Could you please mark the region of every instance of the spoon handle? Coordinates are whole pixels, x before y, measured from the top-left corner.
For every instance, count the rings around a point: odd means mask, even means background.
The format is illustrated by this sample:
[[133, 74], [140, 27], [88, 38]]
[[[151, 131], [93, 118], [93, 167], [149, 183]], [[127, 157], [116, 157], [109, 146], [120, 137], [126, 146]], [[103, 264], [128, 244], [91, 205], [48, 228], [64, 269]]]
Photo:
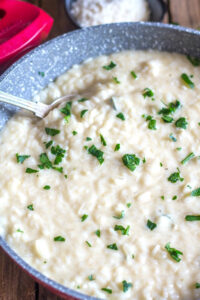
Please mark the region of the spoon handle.
[[18, 107], [26, 109], [33, 112], [34, 113], [39, 117], [43, 116], [43, 114], [47, 109], [48, 106], [42, 103], [38, 103], [23, 99], [24, 98], [17, 97], [0, 91], [0, 101], [6, 103], [11, 104]]

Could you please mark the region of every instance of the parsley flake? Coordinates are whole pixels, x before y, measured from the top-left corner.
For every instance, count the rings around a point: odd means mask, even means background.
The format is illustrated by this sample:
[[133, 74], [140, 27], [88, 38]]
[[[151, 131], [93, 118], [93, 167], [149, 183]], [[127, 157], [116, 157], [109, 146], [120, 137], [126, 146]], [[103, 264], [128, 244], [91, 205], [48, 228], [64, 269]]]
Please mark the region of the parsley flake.
[[29, 174], [34, 173], [36, 173], [40, 171], [30, 168], [26, 168], [26, 171], [25, 172]]
[[102, 68], [106, 70], [110, 70], [116, 67], [116, 64], [112, 61], [111, 60], [110, 64], [103, 66]]
[[134, 154], [125, 154], [122, 158], [123, 163], [129, 170], [133, 172], [140, 163], [140, 159]]
[[31, 156], [29, 155], [19, 155], [17, 152], [16, 155], [17, 163], [21, 163], [21, 164], [27, 159]]
[[87, 247], [92, 247], [92, 245], [87, 241], [84, 242], [89, 246]]
[[157, 129], [156, 126], [156, 122], [155, 118], [154, 120], [152, 116], [148, 115], [147, 116], [145, 115], [141, 116], [146, 119], [146, 121], [150, 122], [148, 124], [148, 128], [151, 130], [156, 130]]
[[114, 230], [117, 231], [121, 231], [121, 234], [124, 235], [129, 235], [130, 226], [129, 225], [125, 228], [124, 226], [120, 225], [115, 225]]
[[60, 133], [60, 130], [52, 128], [45, 128], [46, 134], [52, 136], [54, 136]]
[[178, 128], [186, 129], [188, 124], [188, 123], [185, 117], [183, 117], [179, 118], [175, 123], [175, 126]]
[[143, 96], [144, 98], [149, 97], [153, 97], [154, 96], [154, 92], [150, 89], [149, 88], [145, 88], [143, 92]]
[[131, 203], [127, 203], [127, 207], [130, 208], [132, 204]]
[[178, 262], [182, 261], [181, 260], [181, 257], [180, 259], [179, 255], [183, 255], [184, 254], [180, 251], [174, 248], [172, 248], [170, 247], [170, 243], [167, 243], [165, 246], [165, 248], [173, 259]]
[[96, 236], [100, 238], [101, 234], [101, 231], [99, 229], [95, 231], [95, 234], [98, 235]]
[[181, 164], [185, 165], [183, 164], [185, 164], [190, 160], [195, 157], [194, 153], [192, 152], [186, 156], [181, 162]]
[[83, 216], [82, 214], [81, 221], [82, 222], [84, 222], [88, 217], [87, 213], [86, 215], [85, 213]]
[[153, 221], [148, 220], [146, 225], [151, 231], [155, 229], [157, 226], [157, 224], [152, 222]]
[[72, 133], [74, 136], [78, 134], [77, 131], [72, 131]]
[[114, 82], [114, 83], [119, 84], [121, 83], [118, 79], [117, 77], [112, 77], [112, 78]]
[[104, 152], [100, 151], [102, 150], [97, 149], [95, 145], [93, 145], [88, 149], [88, 153], [96, 157], [100, 164], [102, 164], [104, 161], [104, 157], [103, 159]]
[[69, 122], [69, 120], [71, 116], [71, 110], [72, 102], [67, 102], [64, 107], [60, 109], [60, 112], [64, 114], [65, 116], [64, 118], [66, 122]]
[[136, 73], [133, 71], [130, 72], [130, 73], [133, 78], [136, 79], [137, 77]]
[[103, 288], [100, 290], [107, 292], [108, 294], [112, 294], [112, 289], [107, 288]]
[[61, 236], [56, 236], [55, 238], [54, 236], [54, 241], [55, 241], [58, 242], [56, 241], [63, 242], [65, 241], [65, 238]]
[[119, 113], [115, 116], [123, 121], [125, 121], [125, 117], [123, 113], [121, 112]]
[[178, 172], [173, 173], [168, 177], [168, 181], [170, 181], [172, 183], [176, 183], [178, 181], [182, 181], [185, 179], [180, 176], [180, 172], [178, 168]]
[[172, 123], [174, 119], [171, 117], [167, 115], [163, 115], [162, 118], [162, 120], [166, 123]]
[[125, 214], [125, 212], [126, 211], [122, 210], [119, 216], [113, 216], [113, 218], [118, 219], [120, 219], [124, 218]]
[[122, 286], [123, 292], [127, 292], [129, 288], [131, 288], [133, 286], [132, 283], [129, 283], [125, 280], [122, 281]]
[[28, 209], [32, 211], [34, 211], [34, 209], [33, 204], [31, 204], [27, 206]]
[[45, 185], [43, 188], [43, 189], [48, 190], [50, 190], [51, 187], [49, 185]]
[[200, 66], [200, 59], [198, 58], [193, 57], [189, 55], [187, 55], [187, 58], [193, 66], [197, 67]]
[[80, 117], [83, 118], [83, 117], [86, 113], [88, 110], [89, 109], [85, 109], [80, 112]]
[[174, 142], [178, 141], [177, 140], [173, 135], [172, 132], [169, 136], [170, 139]]
[[188, 87], [192, 89], [196, 86], [195, 85], [190, 79], [189, 76], [185, 73], [184, 72], [181, 76], [181, 78], [186, 85]]
[[86, 98], [82, 98], [78, 100], [79, 103], [84, 102], [90, 100]]
[[20, 229], [17, 229], [16, 232], [23, 233], [25, 232]]
[[102, 144], [104, 146], [108, 145], [107, 144], [102, 134], [100, 134], [101, 145]]
[[172, 198], [172, 200], [176, 200], [177, 199], [177, 195], [174, 195]]
[[54, 146], [51, 147], [51, 153], [56, 156], [55, 161], [54, 159], [54, 164], [57, 165], [61, 162], [63, 158], [66, 151], [67, 150], [62, 149], [58, 144], [56, 147]]
[[116, 144], [114, 150], [115, 152], [120, 150], [120, 144]]
[[91, 281], [95, 280], [94, 275], [92, 275], [92, 274], [88, 276], [88, 279]]
[[48, 141], [50, 142], [45, 143], [45, 146], [47, 150], [53, 143], [53, 140]]
[[175, 113], [178, 108], [180, 108], [181, 104], [180, 105], [180, 101], [176, 100], [176, 102], [172, 103], [174, 102], [172, 102], [165, 106], [168, 106], [163, 108], [158, 112], [158, 114], [162, 114], [163, 116], [167, 116], [167, 115]]
[[200, 196], [200, 187], [196, 189], [191, 192], [191, 196]]
[[200, 288], [200, 283], [196, 282], [198, 283], [195, 283], [195, 288], [198, 289]]
[[37, 166], [41, 169], [45, 169], [45, 168], [49, 169], [52, 168], [52, 164], [48, 157], [46, 153], [42, 153], [41, 155], [40, 153], [39, 159], [41, 163], [42, 164]]
[[117, 243], [114, 243], [106, 246], [108, 247], [106, 248], [117, 251], [118, 249], [117, 245], [115, 244]]
[[86, 136], [86, 141], [91, 141], [92, 139], [93, 138], [87, 137]]
[[192, 221], [190, 222], [195, 221], [200, 221], [200, 215], [187, 215], [185, 218], [186, 221]]

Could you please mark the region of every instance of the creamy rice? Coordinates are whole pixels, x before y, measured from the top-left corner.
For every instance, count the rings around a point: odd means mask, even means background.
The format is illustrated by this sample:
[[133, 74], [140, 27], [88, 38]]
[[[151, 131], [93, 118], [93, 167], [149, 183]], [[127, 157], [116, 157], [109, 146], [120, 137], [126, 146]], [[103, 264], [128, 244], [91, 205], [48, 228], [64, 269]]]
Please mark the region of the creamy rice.
[[73, 14], [79, 24], [84, 27], [95, 25], [112, 23], [117, 22], [126, 22], [147, 21], [149, 18], [149, 9], [148, 4], [146, 0], [86, 0], [77, 0], [72, 3], [71, 13]]
[[[200, 215], [200, 203], [198, 197], [199, 191], [191, 193], [200, 186], [199, 180], [200, 176], [199, 159], [200, 85], [199, 81], [200, 69], [192, 65], [186, 57], [176, 54], [136, 51], [130, 51], [88, 60], [80, 66], [76, 65], [41, 92], [36, 98], [47, 103], [62, 95], [79, 92], [80, 96], [72, 100], [71, 111], [69, 105], [60, 113], [60, 107], [54, 110], [43, 120], [19, 113], [11, 119], [1, 133], [0, 148], [0, 232], [7, 242], [24, 260], [47, 276], [66, 286], [103, 299], [200, 299], [200, 289], [195, 288], [195, 284], [200, 282], [200, 242], [199, 221], [190, 222], [185, 220], [186, 215]], [[76, 101], [86, 96], [89, 101]]]

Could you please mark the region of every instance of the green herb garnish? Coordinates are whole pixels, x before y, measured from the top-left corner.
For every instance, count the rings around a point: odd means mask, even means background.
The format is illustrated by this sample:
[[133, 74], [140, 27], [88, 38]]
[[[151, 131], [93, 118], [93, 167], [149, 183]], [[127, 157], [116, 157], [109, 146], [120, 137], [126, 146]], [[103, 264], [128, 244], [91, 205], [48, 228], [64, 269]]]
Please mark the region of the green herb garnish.
[[91, 281], [95, 280], [94, 275], [92, 275], [92, 274], [88, 276], [88, 279]]
[[90, 100], [86, 98], [82, 98], [78, 100], [79, 103], [84, 102]]
[[130, 72], [130, 73], [135, 80], [137, 77], [136, 73], [133, 71]]
[[74, 136], [78, 134], [77, 131], [72, 131], [72, 133]]
[[115, 151], [119, 151], [120, 149], [120, 144], [116, 144], [114, 150]]
[[127, 203], [127, 207], [130, 208], [132, 204], [131, 203]]
[[126, 228], [121, 225], [115, 225], [114, 230], [117, 231], [121, 231], [121, 234], [124, 235], [129, 235], [130, 226], [128, 225]]
[[196, 86], [195, 85], [190, 79], [189, 76], [185, 73], [184, 72], [181, 76], [182, 81], [183, 80], [187, 87], [188, 87], [192, 89]]
[[17, 162], [22, 164], [24, 161], [30, 157], [30, 155], [19, 155], [17, 152], [16, 155]]
[[47, 150], [53, 143], [53, 140], [48, 141], [50, 142], [45, 143], [45, 146]]
[[86, 136], [86, 141], [91, 141], [92, 139], [93, 138], [87, 137]]
[[177, 181], [181, 181], [181, 182], [185, 179], [180, 176], [180, 172], [178, 168], [178, 172], [173, 173], [168, 177], [168, 181], [173, 182], [171, 183], [176, 183]]
[[54, 241], [55, 241], [58, 242], [56, 241], [63, 242], [65, 241], [65, 238], [61, 236], [56, 236], [55, 238], [54, 236]]
[[39, 159], [41, 163], [42, 164], [37, 166], [41, 169], [45, 169], [45, 168], [49, 169], [52, 168], [52, 164], [48, 157], [46, 153], [42, 153], [41, 155], [40, 153]]
[[191, 196], [200, 196], [200, 188], [198, 188], [196, 189], [191, 192]]
[[60, 109], [60, 112], [64, 114], [65, 116], [64, 118], [66, 122], [69, 122], [69, 120], [71, 116], [71, 110], [72, 102], [67, 102], [64, 107]]
[[163, 116], [167, 116], [167, 115], [175, 113], [175, 111], [179, 108], [180, 108], [181, 105], [179, 101], [177, 99], [176, 102], [172, 103], [174, 102], [169, 103], [167, 106], [167, 107], [162, 108], [158, 113], [158, 114], [162, 114]]
[[113, 216], [113, 218], [118, 219], [120, 219], [124, 218], [125, 214], [125, 212], [126, 211], [122, 210], [119, 216]]
[[175, 149], [178, 151], [181, 151], [182, 149], [183, 148], [179, 147]]
[[163, 115], [162, 118], [162, 120], [166, 123], [172, 123], [174, 119], [171, 117], [167, 115]]
[[84, 222], [88, 217], [87, 213], [86, 215], [85, 213], [83, 216], [82, 214], [81, 221], [82, 222]]
[[27, 206], [28, 209], [32, 211], [34, 211], [34, 209], [33, 204], [31, 204]]
[[175, 123], [175, 126], [178, 128], [186, 129], [188, 124], [188, 123], [185, 117], [183, 117], [179, 118]]
[[87, 241], [84, 242], [89, 246], [87, 247], [92, 247], [92, 245]]
[[107, 288], [103, 288], [100, 290], [107, 292], [108, 294], [112, 294], [112, 289]]
[[118, 250], [118, 248], [116, 244], [117, 243], [115, 243], [108, 245], [107, 248], [113, 250]]
[[125, 154], [122, 158], [123, 163], [129, 170], [133, 172], [140, 163], [140, 159], [134, 154]]
[[173, 259], [178, 262], [182, 261], [181, 260], [181, 257], [180, 259], [179, 255], [183, 255], [184, 254], [180, 251], [174, 248], [172, 248], [170, 247], [170, 243], [167, 243], [165, 246], [165, 248]]
[[181, 162], [181, 164], [185, 165], [183, 164], [185, 164], [190, 160], [195, 157], [194, 153], [192, 152], [186, 156]]
[[132, 283], [129, 283], [125, 280], [122, 281], [122, 286], [123, 292], [127, 292], [129, 288], [131, 288], [133, 286]]
[[146, 121], [150, 122], [148, 124], [148, 128], [151, 130], [156, 130], [157, 129], [156, 126], [156, 122], [155, 118], [154, 120], [152, 116], [148, 115], [147, 116], [145, 115], [141, 116], [146, 119]]
[[30, 168], [26, 168], [26, 171], [24, 172], [31, 174], [32, 173], [36, 173], [40, 171]]
[[48, 190], [50, 190], [51, 187], [49, 185], [45, 185], [43, 188], [43, 189]]
[[196, 67], [200, 66], [200, 59], [198, 58], [192, 57], [189, 55], [187, 55], [187, 59], [191, 62], [192, 65]]
[[198, 289], [200, 288], [200, 283], [196, 282], [198, 283], [195, 283], [195, 288]]
[[161, 199], [164, 200], [165, 200], [165, 198], [162, 194]]
[[187, 215], [185, 218], [186, 221], [192, 221], [190, 222], [195, 221], [200, 221], [200, 215]]
[[112, 61], [111, 60], [110, 64], [103, 66], [102, 68], [106, 70], [110, 70], [114, 68], [115, 66], [116, 68], [116, 64]]
[[61, 162], [62, 162], [62, 160], [66, 151], [67, 150], [62, 149], [58, 144], [56, 147], [54, 146], [51, 147], [51, 153], [56, 156], [55, 161], [54, 159], [54, 164], [57, 165]]
[[177, 195], [174, 195], [172, 198], [172, 200], [176, 200], [177, 199]]
[[123, 121], [125, 121], [125, 117], [123, 113], [121, 112], [119, 113], [115, 116]]
[[16, 232], [24, 233], [25, 232], [20, 229], [17, 229]]
[[97, 149], [95, 145], [93, 145], [88, 149], [88, 153], [96, 157], [100, 164], [102, 164], [104, 161], [104, 157], [103, 159], [104, 152], [100, 151], [102, 150]]
[[148, 220], [146, 225], [151, 231], [155, 229], [157, 226], [157, 224], [152, 222], [153, 221]]
[[170, 139], [174, 142], [178, 141], [177, 140], [173, 135], [172, 132], [169, 136]]
[[121, 83], [118, 79], [117, 77], [112, 77], [112, 78], [114, 82], [114, 83], [119, 84]]
[[149, 97], [153, 97], [154, 96], [154, 92], [150, 89], [149, 88], [145, 88], [143, 92], [143, 96], [144, 98]]
[[95, 233], [100, 239], [101, 233], [101, 231], [99, 229], [95, 231]]
[[100, 134], [101, 145], [102, 144], [104, 146], [108, 145], [107, 144], [102, 134]]
[[83, 118], [83, 117], [88, 110], [89, 109], [85, 109], [80, 112], [80, 117]]
[[45, 128], [46, 134], [51, 135], [49, 136], [54, 136], [60, 133], [60, 130], [52, 128]]

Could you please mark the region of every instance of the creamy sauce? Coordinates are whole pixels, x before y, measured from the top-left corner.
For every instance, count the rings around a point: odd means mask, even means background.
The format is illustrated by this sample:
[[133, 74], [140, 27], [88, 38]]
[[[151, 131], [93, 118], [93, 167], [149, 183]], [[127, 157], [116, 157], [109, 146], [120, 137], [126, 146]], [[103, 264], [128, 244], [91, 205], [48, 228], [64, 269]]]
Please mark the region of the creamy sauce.
[[149, 9], [148, 4], [146, 0], [86, 0], [77, 0], [72, 3], [72, 7], [71, 12], [74, 16], [78, 23], [83, 27], [91, 26], [95, 25], [112, 23], [117, 22], [126, 22], [147, 21], [149, 18]]
[[[200, 264], [200, 225], [198, 221], [190, 222], [185, 220], [186, 215], [200, 215], [200, 202], [198, 197], [190, 194], [200, 186], [199, 154], [200, 112], [200, 67], [195, 67], [182, 55], [156, 52], [130, 51], [88, 60], [84, 64], [75, 66], [40, 93], [36, 98], [44, 102], [50, 102], [61, 95], [79, 93], [80, 97], [72, 100], [72, 105], [60, 112], [65, 105], [53, 110], [45, 119], [41, 120], [19, 113], [12, 118], [1, 133], [0, 150], [0, 232], [7, 242], [24, 260], [47, 276], [66, 286], [103, 299], [200, 299], [200, 289], [195, 289], [195, 284], [200, 282], [199, 268]], [[88, 101], [76, 101], [87, 96]], [[64, 168], [55, 170], [51, 167]], [[57, 129], [52, 131], [44, 128]], [[191, 153], [195, 154], [185, 159]]]

